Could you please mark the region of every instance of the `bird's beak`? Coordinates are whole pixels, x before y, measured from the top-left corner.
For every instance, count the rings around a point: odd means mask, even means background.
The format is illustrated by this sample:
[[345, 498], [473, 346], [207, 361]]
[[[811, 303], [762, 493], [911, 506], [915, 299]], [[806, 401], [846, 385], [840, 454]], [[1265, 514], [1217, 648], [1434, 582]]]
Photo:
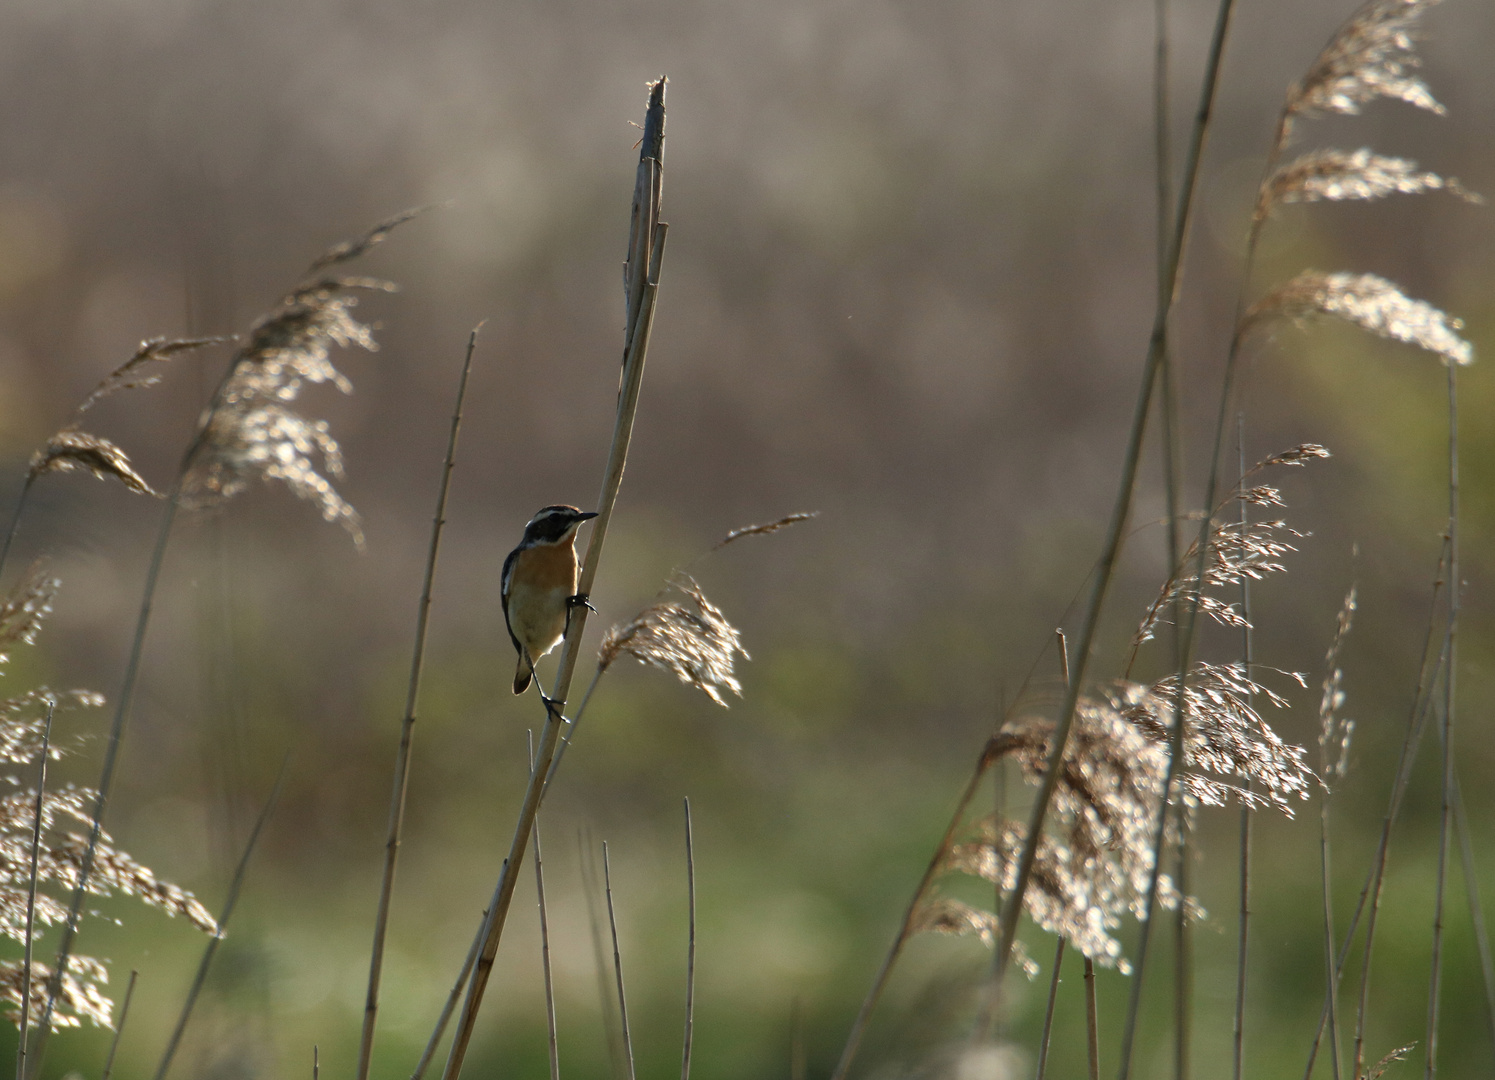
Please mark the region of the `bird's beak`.
[[579, 522], [598, 517], [598, 512], [582, 512], [577, 514], [576, 519]]

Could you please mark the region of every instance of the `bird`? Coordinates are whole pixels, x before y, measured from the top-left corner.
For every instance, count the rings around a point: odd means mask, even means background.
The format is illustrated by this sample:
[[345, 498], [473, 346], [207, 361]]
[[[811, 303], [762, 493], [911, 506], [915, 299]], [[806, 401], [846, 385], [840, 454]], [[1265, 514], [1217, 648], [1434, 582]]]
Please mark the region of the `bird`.
[[539, 510], [528, 522], [519, 545], [507, 556], [502, 568], [501, 599], [507, 628], [519, 657], [512, 690], [515, 695], [523, 694], [531, 682], [536, 661], [551, 650], [564, 638], [574, 607], [591, 607], [586, 596], [577, 593], [579, 567], [575, 544], [576, 531], [582, 523], [598, 515], [569, 505], [550, 505]]

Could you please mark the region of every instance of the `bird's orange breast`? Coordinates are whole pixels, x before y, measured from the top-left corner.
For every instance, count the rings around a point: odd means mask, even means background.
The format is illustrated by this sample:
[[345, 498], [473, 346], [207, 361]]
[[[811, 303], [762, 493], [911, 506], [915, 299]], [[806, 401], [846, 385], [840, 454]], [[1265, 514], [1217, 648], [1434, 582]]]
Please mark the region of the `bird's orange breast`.
[[512, 632], [535, 659], [547, 652], [559, 642], [566, 625], [567, 601], [576, 591], [578, 568], [574, 546], [570, 543], [538, 545], [521, 550], [516, 558], [509, 580], [508, 617]]

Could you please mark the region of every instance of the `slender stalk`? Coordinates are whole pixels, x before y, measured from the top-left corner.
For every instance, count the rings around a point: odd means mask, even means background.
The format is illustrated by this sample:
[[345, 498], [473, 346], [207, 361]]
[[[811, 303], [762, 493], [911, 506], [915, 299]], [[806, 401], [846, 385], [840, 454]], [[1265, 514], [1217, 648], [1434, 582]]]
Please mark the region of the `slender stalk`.
[[621, 1019], [622, 1035], [628, 1069], [629, 1080], [636, 1080], [622, 964], [620, 952], [616, 918], [610, 880], [610, 865], [608, 845], [605, 840], [602, 844], [604, 879], [612, 946], [618, 1005]]
[[[1245, 1015], [1248, 963], [1251, 867], [1252, 811], [1243, 801], [1240, 807], [1239, 862], [1239, 900], [1237, 950], [1237, 969], [1233, 1035], [1233, 1080], [1243, 1080]], [[1254, 671], [1254, 647], [1251, 604], [1250, 575], [1241, 575], [1240, 602], [1243, 621], [1242, 634], [1242, 657], [1248, 688]], [[1244, 478], [1246, 471], [1244, 424], [1245, 419], [1243, 411], [1237, 417], [1238, 473]], [[1239, 505], [1242, 535], [1246, 534], [1249, 522], [1249, 502], [1241, 498]], [[1247, 689], [1246, 705], [1250, 708], [1253, 694]], [[1251, 780], [1248, 776], [1244, 780], [1246, 790], [1250, 790]]]
[[1465, 880], [1467, 900], [1474, 929], [1486, 999], [1486, 1019], [1493, 1047], [1495, 1044], [1495, 960], [1479, 894], [1477, 872], [1468, 821], [1461, 789], [1456, 776], [1454, 788], [1455, 800], [1455, 819], [1460, 841], [1462, 872]]
[[314, 1043], [313, 1052], [313, 1080], [319, 1080], [320, 1069], [319, 1054], [319, 1045]]
[[602, 1017], [613, 1080], [623, 1080], [626, 1069], [620, 1032], [618, 1028], [614, 996], [609, 985], [608, 966], [596, 904], [596, 897], [600, 891], [594, 851], [589, 830], [578, 830], [579, 863], [587, 910], [599, 1003], [599, 1013]]
[[1448, 406], [1448, 481], [1449, 521], [1448, 526], [1449, 582], [1446, 644], [1447, 656], [1443, 685], [1444, 694], [1442, 724], [1442, 771], [1438, 866], [1435, 901], [1427, 1028], [1425, 1078], [1431, 1080], [1436, 1075], [1440, 1009], [1445, 893], [1453, 808], [1454, 778], [1453, 729], [1455, 717], [1457, 674], [1457, 636], [1462, 590], [1459, 555], [1459, 475], [1457, 381], [1456, 365], [1449, 362], [1447, 366]]
[[839, 1060], [830, 1080], [843, 1080], [847, 1076], [871, 1017], [903, 948], [910, 936], [910, 929], [921, 901], [938, 872], [945, 855], [959, 828], [969, 804], [991, 764], [999, 758], [1002, 749], [1000, 734], [990, 740], [956, 806], [948, 825], [907, 905], [900, 925], [856, 1016]]
[[17, 500], [3, 543], [0, 547], [0, 571], [4, 571], [13, 542], [18, 532], [20, 522], [36, 477], [29, 469]]
[[224, 391], [242, 358], [237, 354], [229, 363], [199, 421], [195, 435], [186, 450], [166, 500], [144, 583], [143, 593], [122, 682], [110, 728], [87, 841], [67, 917], [62, 930], [55, 969], [48, 983], [48, 995], [31, 1055], [31, 1077], [38, 1077], [51, 1027], [50, 1019], [66, 972], [92, 872], [117, 764], [142, 660], [144, 644], [165, 555], [188, 470], [207, 437], [210, 419], [222, 403]]
[[1036, 1080], [1044, 1080], [1045, 1076], [1058, 989], [1060, 981], [1061, 968], [1067, 940], [1061, 936], [1057, 941], [1043, 1027], [1040, 1038], [1038, 1059], [1036, 1073]]
[[[1422, 735], [1431, 689], [1436, 683], [1446, 655], [1446, 648], [1441, 648], [1435, 658], [1433, 652], [1434, 633], [1447, 561], [1447, 541], [1445, 537], [1434, 577], [1416, 688], [1396, 769], [1388, 809], [1384, 815], [1377, 851], [1369, 868], [1337, 960], [1337, 968], [1341, 974], [1360, 919], [1369, 902], [1365, 940], [1363, 944], [1354, 1052], [1354, 1076], [1362, 1074], [1365, 1027], [1368, 1013], [1371, 961], [1383, 881], [1389, 850], [1390, 833], [1408, 785]], [[1317, 1032], [1308, 1057], [1304, 1080], [1311, 1075], [1319, 1043], [1328, 1020], [1328, 1002], [1326, 997]]]
[[428, 633], [430, 611], [441, 539], [446, 519], [446, 508], [462, 419], [462, 410], [480, 325], [471, 331], [461, 371], [432, 526], [418, 611], [413, 653], [391, 795], [383, 877], [376, 917], [357, 1070], [357, 1080], [367, 1080], [375, 1035], [384, 953], [407, 799], [412, 747]]
[[540, 922], [547, 1022], [548, 1048], [551, 1080], [559, 1080], [558, 1044], [555, 997], [553, 983], [547, 909], [545, 896], [539, 823], [537, 818], [534, 827], [534, 860]]
[[[652, 86], [636, 183], [627, 280], [637, 285], [629, 292], [630, 321], [612, 446], [590, 539], [578, 582], [578, 593], [590, 594], [597, 575], [603, 545], [620, 488], [637, 409], [667, 228], [659, 219], [664, 135], [664, 78]], [[504, 927], [516, 883], [515, 869], [521, 864], [563, 724], [564, 706], [576, 668], [588, 610], [577, 606], [569, 622], [552, 695], [555, 706], [547, 705], [547, 719], [537, 758], [511, 842], [510, 851], [484, 931], [484, 944], [475, 967], [444, 1073], [444, 1080], [455, 1080], [460, 1075]]]
[[457, 978], [448, 994], [431, 1036], [412, 1074], [411, 1080], [421, 1080], [434, 1057], [448, 1022], [458, 1002], [479, 954], [483, 939], [483, 931], [491, 905], [480, 916], [479, 927]]
[[[1192, 961], [1191, 942], [1188, 931], [1187, 904], [1180, 902], [1175, 913], [1175, 987], [1174, 1000], [1175, 1022], [1175, 1076], [1180, 1080], [1186, 1080], [1189, 1074], [1191, 1050]], [[1185, 841], [1186, 833], [1185, 807], [1180, 799], [1178, 807], [1178, 825], [1180, 832], [1180, 841], [1177, 859], [1176, 885], [1182, 898], [1188, 896], [1189, 884], [1188, 864], [1189, 850]]]
[[218, 919], [218, 931], [208, 942], [178, 1019], [155, 1074], [155, 1080], [164, 1080], [206, 979], [211, 964], [236, 905], [252, 854], [278, 800], [290, 760], [290, 752], [286, 753], [271, 792], [250, 834], [229, 887], [223, 908]]
[[1329, 1009], [1329, 1032], [1334, 1080], [1340, 1080], [1341, 1074], [1338, 998], [1338, 974], [1334, 949], [1335, 933], [1333, 923], [1330, 876], [1329, 805], [1329, 796], [1327, 792], [1321, 797], [1320, 836], [1322, 913], [1324, 930], [1324, 961]]
[[688, 937], [685, 1022], [682, 1058], [682, 1080], [689, 1080], [693, 1041], [697, 918], [692, 823], [689, 799], [685, 798], [684, 805], [689, 928]]
[[138, 976], [138, 970], [132, 970], [125, 994], [121, 1006], [120, 1016], [116, 1024], [101, 1076], [101, 1080], [108, 1080], [112, 1073], [115, 1057], [128, 1015], [131, 1002]]
[[[1170, 286], [1159, 293], [1142, 381], [1105, 548], [1096, 574], [1079, 643], [1074, 679], [1062, 708], [1045, 771], [1031, 813], [1014, 887], [1010, 890], [1000, 914], [996, 961], [999, 973], [1005, 971], [1046, 814], [1056, 784], [1102, 608], [1118, 558], [1129, 514], [1151, 398], [1166, 340], [1166, 327], [1178, 289], [1184, 244], [1192, 217], [1200, 164], [1209, 128], [1233, 0], [1221, 0], [1199, 103], [1195, 117], [1163, 277]], [[998, 1011], [995, 999], [987, 1006], [993, 1016]], [[1123, 1063], [1123, 1078], [1129, 1064]]]
[[1086, 995], [1087, 1040], [1088, 1060], [1088, 1080], [1100, 1080], [1098, 1015], [1095, 981], [1095, 970], [1093, 960], [1087, 956], [1084, 960], [1084, 976]]
[[22, 976], [22, 988], [17, 1051], [17, 1080], [25, 1080], [26, 1070], [28, 1028], [31, 1000], [35, 910], [38, 884], [38, 866], [43, 820], [43, 811], [50, 746], [50, 735], [55, 709], [55, 701], [48, 700], [39, 761], [29, 867]]

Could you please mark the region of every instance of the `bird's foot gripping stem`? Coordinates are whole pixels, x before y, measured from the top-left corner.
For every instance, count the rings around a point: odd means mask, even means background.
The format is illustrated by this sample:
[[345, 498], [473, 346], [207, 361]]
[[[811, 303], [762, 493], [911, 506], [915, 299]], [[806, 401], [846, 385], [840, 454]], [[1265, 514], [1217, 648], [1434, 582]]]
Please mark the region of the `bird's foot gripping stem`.
[[590, 603], [589, 594], [583, 593], [578, 593], [568, 597], [566, 602], [568, 609], [585, 608], [593, 613], [597, 613], [597, 609]]

